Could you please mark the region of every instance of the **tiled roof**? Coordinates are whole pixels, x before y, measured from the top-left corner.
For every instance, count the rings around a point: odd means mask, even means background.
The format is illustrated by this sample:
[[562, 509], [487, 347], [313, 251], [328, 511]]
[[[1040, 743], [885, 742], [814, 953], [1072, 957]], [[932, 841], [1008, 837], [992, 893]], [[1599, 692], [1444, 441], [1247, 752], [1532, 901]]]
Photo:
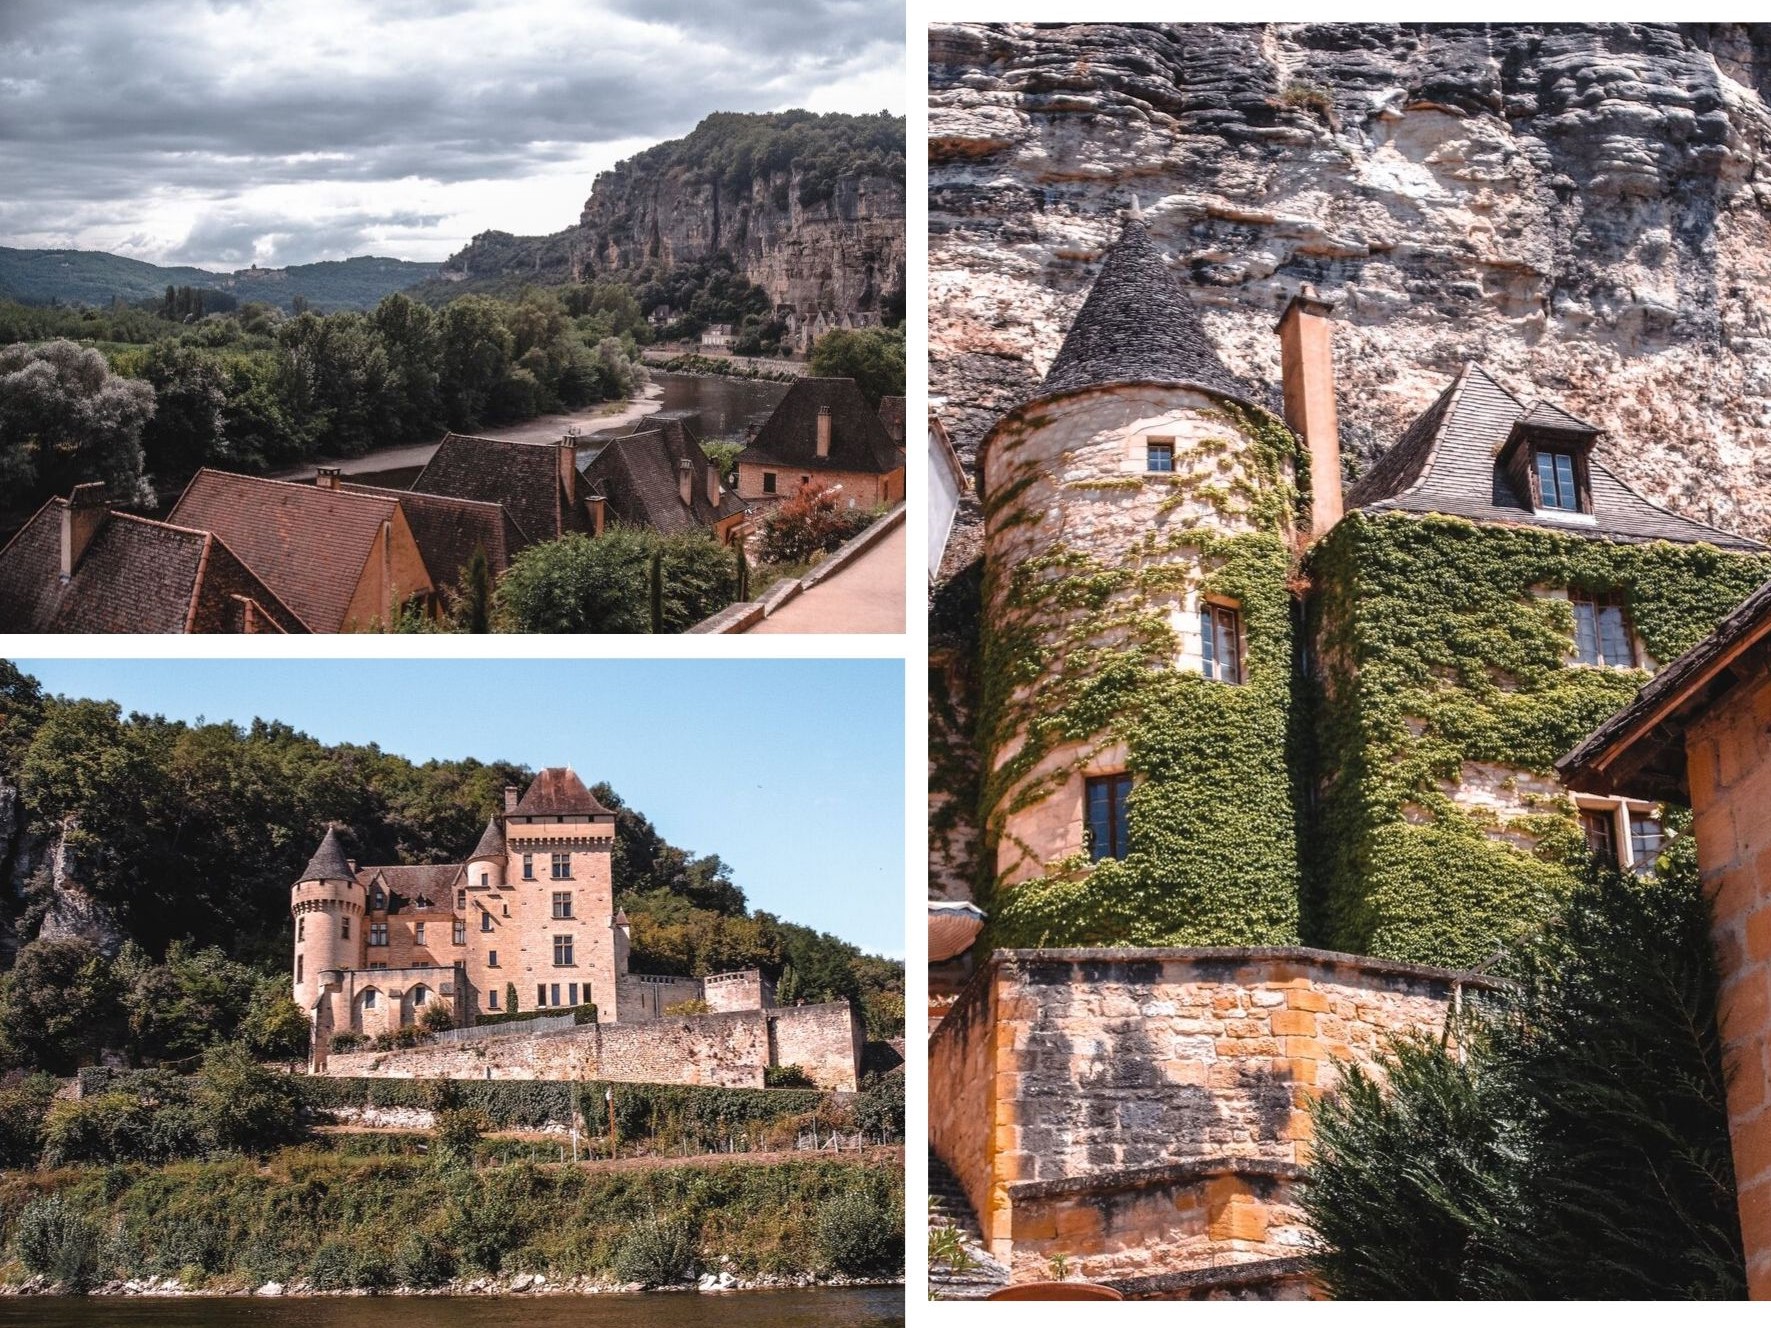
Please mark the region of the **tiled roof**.
[[506, 852], [506, 841], [500, 819], [495, 815], [489, 818], [486, 828], [474, 850], [469, 856], [469, 861], [486, 857], [502, 858]]
[[481, 438], [449, 433], [411, 487], [413, 492], [502, 504], [529, 541], [547, 541], [572, 532], [588, 533], [588, 523], [581, 506], [568, 505], [562, 490], [556, 444], [540, 444]]
[[599, 803], [572, 769], [555, 767], [540, 771], [514, 809], [514, 815], [613, 814]]
[[246, 600], [258, 608], [257, 631], [305, 632], [304, 622], [238, 560], [222, 541], [210, 533], [122, 513], [108, 513], [64, 584], [60, 576], [61, 498], [48, 501], [0, 552], [0, 630], [30, 632], [167, 633], [245, 631]]
[[[902, 453], [852, 379], [800, 378], [790, 388], [755, 437], [737, 458], [738, 464], [773, 464], [810, 471], [819, 469], [857, 473], [888, 474], [903, 465]], [[822, 406], [828, 406], [831, 413], [831, 442], [827, 459], [816, 456], [817, 420]]]
[[434, 585], [441, 587], [457, 585], [475, 549], [484, 549], [494, 581], [506, 571], [514, 555], [531, 542], [503, 506], [493, 502], [351, 484], [345, 484], [346, 490], [393, 499], [400, 504]]
[[1472, 362], [1347, 493], [1348, 509], [1434, 513], [1492, 522], [1529, 525], [1575, 535], [1629, 541], [1707, 542], [1728, 549], [1759, 550], [1763, 544], [1673, 513], [1651, 502], [1615, 476], [1595, 454], [1588, 459], [1594, 520], [1588, 524], [1533, 511], [1495, 460], [1517, 422], [1530, 416], [1535, 426], [1569, 432], [1590, 431], [1592, 427], [1556, 407], [1528, 409], [1478, 364]]
[[213, 532], [314, 631], [337, 632], [344, 628], [348, 609], [383, 523], [394, 520], [397, 506], [391, 497], [202, 469], [193, 478], [170, 515], [172, 523]]
[[1041, 387], [1042, 395], [1116, 383], [1151, 382], [1197, 385], [1244, 400], [1246, 392], [1220, 360], [1188, 295], [1174, 278], [1141, 219], [1133, 218], [1126, 221], [1121, 237], [1107, 251], [1100, 271]]
[[342, 845], [336, 826], [329, 826], [318, 848], [297, 881], [355, 880]]
[[361, 874], [366, 883], [379, 879], [391, 895], [388, 912], [397, 912], [421, 898], [429, 899], [433, 908], [453, 908], [449, 894], [463, 875], [463, 864], [432, 864], [434, 865], [384, 866], [366, 869]]
[[[719, 505], [709, 502], [706, 491], [709, 469], [712, 465], [684, 420], [676, 416], [653, 416], [644, 431], [611, 440], [585, 468], [583, 478], [606, 497], [610, 516], [624, 523], [674, 533], [713, 528], [718, 521], [747, 511], [747, 505], [734, 493], [722, 487]], [[679, 473], [681, 462], [688, 459], [692, 469], [691, 502], [682, 503]]]
[[905, 445], [907, 426], [907, 406], [905, 396], [888, 396], [881, 397], [878, 412], [889, 436], [895, 444], [901, 447]]

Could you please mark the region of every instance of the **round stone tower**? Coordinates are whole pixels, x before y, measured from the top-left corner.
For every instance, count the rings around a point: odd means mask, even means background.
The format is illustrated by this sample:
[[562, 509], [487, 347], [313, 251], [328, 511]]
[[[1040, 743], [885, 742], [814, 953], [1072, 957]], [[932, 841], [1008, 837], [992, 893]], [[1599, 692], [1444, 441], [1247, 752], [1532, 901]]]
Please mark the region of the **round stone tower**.
[[506, 882], [507, 846], [500, 817], [491, 816], [478, 844], [467, 860], [468, 878], [471, 886], [502, 890]]
[[365, 896], [341, 844], [336, 827], [329, 827], [321, 843], [292, 891], [292, 910], [295, 921], [294, 1000], [319, 1024], [330, 1024], [326, 993], [337, 986], [340, 971], [363, 967]]
[[1038, 394], [999, 419], [980, 447], [985, 534], [981, 634], [980, 740], [987, 767], [981, 809], [986, 844], [983, 887], [998, 945], [1295, 943], [1299, 892], [1294, 790], [1285, 765], [1296, 691], [1291, 580], [1298, 513], [1296, 437], [1225, 369], [1141, 218], [1134, 214], [1112, 247]]

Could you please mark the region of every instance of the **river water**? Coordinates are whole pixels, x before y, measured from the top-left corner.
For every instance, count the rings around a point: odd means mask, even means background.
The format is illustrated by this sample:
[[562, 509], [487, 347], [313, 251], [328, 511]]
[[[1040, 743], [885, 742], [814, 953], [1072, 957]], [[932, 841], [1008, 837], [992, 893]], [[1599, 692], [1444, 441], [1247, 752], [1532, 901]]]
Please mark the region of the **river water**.
[[905, 1294], [902, 1287], [733, 1292], [707, 1295], [687, 1293], [578, 1296], [475, 1296], [297, 1297], [278, 1299], [243, 1297], [0, 1297], [0, 1326], [29, 1325], [33, 1328], [182, 1328], [199, 1325], [262, 1328], [522, 1328], [698, 1328], [715, 1321], [723, 1328], [900, 1328], [905, 1322]]

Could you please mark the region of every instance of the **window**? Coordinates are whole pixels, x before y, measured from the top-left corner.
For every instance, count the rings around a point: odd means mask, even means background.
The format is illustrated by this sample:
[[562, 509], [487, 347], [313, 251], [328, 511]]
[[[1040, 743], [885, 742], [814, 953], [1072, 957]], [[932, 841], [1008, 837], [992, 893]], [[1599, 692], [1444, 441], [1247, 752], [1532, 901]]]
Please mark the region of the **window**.
[[489, 872], [483, 870], [480, 877], [480, 884], [482, 888], [489, 888]]
[[372, 893], [372, 911], [384, 911], [386, 907], [386, 895], [378, 885]]
[[296, 980], [299, 985], [304, 979], [304, 966], [303, 957], [298, 954], [296, 968]]
[[1576, 590], [1569, 593], [1576, 625], [1576, 657], [1580, 664], [1629, 668], [1637, 665], [1633, 641], [1621, 595]]
[[1168, 473], [1174, 471], [1174, 444], [1172, 439], [1164, 438], [1152, 438], [1146, 441], [1146, 471], [1151, 472]]
[[373, 1009], [377, 1007], [378, 992], [375, 989], [371, 988], [364, 992], [362, 1004], [364, 1009]]
[[571, 966], [574, 962], [574, 943], [572, 935], [557, 935], [553, 938], [554, 952], [554, 966]]
[[1618, 864], [1615, 816], [1611, 810], [1582, 810], [1579, 815], [1588, 850], [1596, 861], [1605, 866], [1615, 868]]
[[1659, 820], [1653, 814], [1632, 812], [1629, 816], [1630, 841], [1632, 869], [1637, 875], [1648, 875], [1653, 872], [1656, 860], [1665, 844], [1665, 835]]
[[414, 927], [414, 943], [421, 946], [426, 944], [426, 924], [422, 922], [417, 922]]
[[1576, 461], [1572, 452], [1539, 449], [1534, 452], [1534, 459], [1540, 507], [1575, 512], [1581, 511], [1580, 498], [1576, 477]]
[[480, 915], [481, 924], [480, 929], [482, 933], [490, 933], [494, 926], [492, 917], [489, 912], [482, 911]]
[[369, 945], [385, 947], [388, 943], [388, 927], [386, 923], [371, 922], [369, 930]]
[[1127, 798], [1132, 787], [1131, 776], [1124, 773], [1086, 779], [1085, 787], [1088, 845], [1092, 861], [1107, 858], [1123, 859], [1129, 851], [1129, 828], [1127, 814]]
[[453, 924], [453, 944], [458, 946], [466, 944], [466, 925], [464, 920], [456, 920]]
[[412, 1004], [416, 1007], [420, 1007], [426, 1004], [429, 996], [428, 989], [422, 985], [414, 989], [412, 997]]
[[537, 984], [537, 1008], [543, 1008], [547, 1006], [546, 993], [546, 986], [543, 984]]
[[572, 1006], [578, 1005], [578, 984], [572, 983], [568, 985], [568, 1004]]
[[373, 970], [382, 969], [386, 969], [388, 965], [384, 962], [371, 962], [368, 967]]
[[572, 896], [570, 892], [554, 892], [552, 896], [552, 915], [554, 919], [568, 919], [572, 917]]
[[350, 939], [350, 919], [347, 915], [341, 918], [341, 939], [347, 940]]
[[495, 1012], [499, 1009], [499, 992], [494, 988], [487, 993], [488, 1003], [488, 1007]]
[[532, 853], [525, 853], [522, 857], [522, 879], [529, 880], [534, 880], [534, 865]]
[[1201, 607], [1202, 668], [1205, 678], [1238, 684], [1244, 682], [1240, 636], [1240, 615], [1238, 609], [1206, 602]]
[[458, 889], [456, 893], [456, 907], [460, 910], [465, 910], [467, 903], [467, 891], [464, 889]]
[[298, 942], [303, 941], [305, 934], [305, 917], [298, 917], [297, 926], [297, 934], [296, 938]]
[[556, 852], [551, 855], [551, 879], [556, 880], [564, 880], [571, 879], [570, 860], [570, 853]]
[[488, 951], [488, 967], [498, 967], [498, 952], [494, 949]]
[[772, 472], [762, 472], [762, 491], [766, 494], [773, 494], [777, 492], [777, 475]]
[[557, 1008], [560, 1004], [560, 984], [555, 983], [550, 986], [551, 1005]]

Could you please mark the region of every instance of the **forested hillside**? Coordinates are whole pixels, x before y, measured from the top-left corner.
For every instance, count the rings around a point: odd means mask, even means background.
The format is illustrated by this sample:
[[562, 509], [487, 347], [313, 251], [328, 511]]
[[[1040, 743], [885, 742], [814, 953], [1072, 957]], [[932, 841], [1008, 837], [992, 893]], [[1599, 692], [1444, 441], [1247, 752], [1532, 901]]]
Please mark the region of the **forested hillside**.
[[225, 294], [229, 300], [259, 300], [293, 311], [298, 300], [319, 311], [370, 308], [385, 296], [433, 277], [442, 265], [368, 256], [272, 269], [249, 268], [233, 272], [216, 272], [188, 266], [166, 267], [101, 251], [20, 249], [0, 246], [0, 296], [23, 303], [104, 306], [116, 301], [131, 303], [157, 298], [167, 286], [184, 286]]
[[[0, 943], [7, 970], [0, 978], [0, 1062], [65, 1070], [110, 1048], [144, 1060], [191, 1055], [212, 1039], [242, 1037], [265, 1053], [281, 1048], [290, 956], [289, 889], [330, 822], [342, 823], [357, 861], [378, 864], [458, 861], [472, 848], [507, 784], [525, 785], [532, 771], [502, 761], [413, 762], [370, 745], [324, 744], [275, 720], [195, 725], [121, 711], [111, 702], [49, 696], [18, 667], [0, 660]], [[903, 965], [864, 955], [845, 941], [749, 909], [743, 890], [716, 854], [700, 855], [666, 841], [644, 815], [603, 784], [595, 793], [617, 811], [616, 890], [633, 923], [635, 970], [692, 973], [759, 965], [779, 978], [787, 998], [856, 1000], [876, 1038], [903, 1031]]]

